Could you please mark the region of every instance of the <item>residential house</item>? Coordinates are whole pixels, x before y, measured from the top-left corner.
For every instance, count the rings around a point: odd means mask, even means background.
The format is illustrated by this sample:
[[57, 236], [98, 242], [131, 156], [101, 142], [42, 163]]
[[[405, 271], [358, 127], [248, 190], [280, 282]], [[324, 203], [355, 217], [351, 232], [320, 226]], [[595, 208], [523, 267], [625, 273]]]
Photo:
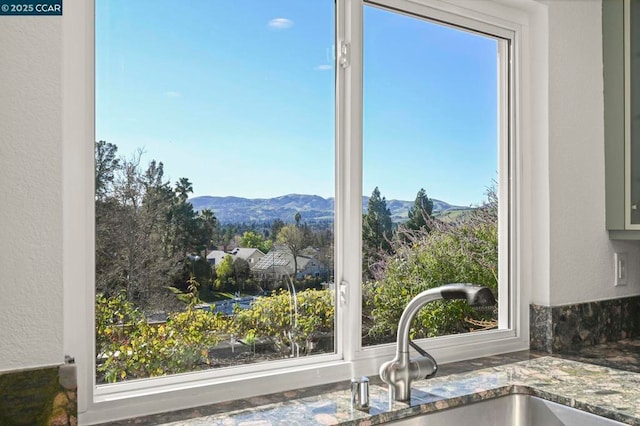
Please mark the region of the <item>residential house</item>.
[[328, 267], [322, 262], [315, 257], [302, 256], [298, 256], [298, 271], [296, 275], [297, 279], [302, 279], [306, 277], [314, 277], [312, 278], [324, 277], [326, 278], [329, 272]]
[[240, 259], [244, 260], [248, 263], [250, 268], [257, 264], [260, 259], [266, 255], [263, 252], [255, 248], [234, 248], [232, 251], [228, 252], [221, 250], [212, 250], [207, 256], [207, 262], [211, 265], [216, 267], [221, 264], [225, 257], [230, 256], [234, 259]]
[[[252, 269], [253, 273], [260, 279], [267, 280], [279, 280], [291, 277], [294, 273], [295, 263], [291, 251], [287, 248], [283, 246], [276, 246], [268, 253], [262, 257]], [[309, 250], [305, 250], [304, 253], [296, 257], [297, 263], [296, 279], [302, 279], [306, 277], [326, 277], [329, 272], [329, 270], [323, 262], [319, 260], [317, 254]]]
[[229, 253], [227, 253], [221, 250], [213, 250], [208, 253], [206, 258], [208, 263], [213, 266], [217, 267], [221, 264], [225, 257], [229, 255]]
[[229, 253], [239, 259], [244, 259], [249, 265], [251, 269], [266, 255], [262, 251], [256, 248], [235, 248]]

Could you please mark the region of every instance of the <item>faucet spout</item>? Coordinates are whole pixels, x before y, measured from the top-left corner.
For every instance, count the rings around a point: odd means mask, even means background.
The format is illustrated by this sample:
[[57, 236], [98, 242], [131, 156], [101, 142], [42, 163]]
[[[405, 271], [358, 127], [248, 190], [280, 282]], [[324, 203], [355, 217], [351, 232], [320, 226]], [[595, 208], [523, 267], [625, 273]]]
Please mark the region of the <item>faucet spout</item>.
[[380, 369], [380, 378], [387, 383], [396, 401], [406, 401], [410, 399], [410, 386], [412, 381], [421, 378], [425, 378], [434, 374], [437, 370], [437, 364], [434, 358], [424, 351], [421, 356], [411, 360], [409, 354], [409, 347], [410, 343], [409, 332], [412, 321], [419, 310], [429, 302], [442, 299], [448, 300], [459, 299], [466, 300], [471, 306], [486, 306], [495, 304], [495, 299], [490, 289], [476, 285], [456, 283], [458, 284], [450, 284], [427, 290], [414, 297], [408, 304], [402, 314], [398, 325], [396, 358], [383, 364]]

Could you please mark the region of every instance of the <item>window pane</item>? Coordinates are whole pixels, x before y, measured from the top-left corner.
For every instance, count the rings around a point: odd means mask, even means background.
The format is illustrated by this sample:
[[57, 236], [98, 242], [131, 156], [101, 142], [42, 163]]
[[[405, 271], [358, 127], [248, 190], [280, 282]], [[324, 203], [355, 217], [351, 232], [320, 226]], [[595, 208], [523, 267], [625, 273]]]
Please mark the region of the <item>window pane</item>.
[[[375, 7], [364, 6], [364, 66], [363, 193], [366, 197], [363, 206], [363, 309], [362, 330], [363, 346], [395, 341], [398, 321], [409, 300], [422, 291], [448, 283], [472, 283], [490, 287], [498, 295], [498, 222], [497, 195], [499, 142], [498, 117], [498, 96], [500, 89], [498, 75], [498, 40], [479, 34]], [[470, 309], [464, 301], [436, 301], [427, 305], [415, 318], [412, 338], [431, 337], [494, 327], [497, 323], [497, 306], [481, 311]]]
[[96, 329], [97, 383], [102, 383], [334, 352], [334, 294], [329, 285], [333, 278], [334, 156], [334, 1], [237, 1], [96, 0]]

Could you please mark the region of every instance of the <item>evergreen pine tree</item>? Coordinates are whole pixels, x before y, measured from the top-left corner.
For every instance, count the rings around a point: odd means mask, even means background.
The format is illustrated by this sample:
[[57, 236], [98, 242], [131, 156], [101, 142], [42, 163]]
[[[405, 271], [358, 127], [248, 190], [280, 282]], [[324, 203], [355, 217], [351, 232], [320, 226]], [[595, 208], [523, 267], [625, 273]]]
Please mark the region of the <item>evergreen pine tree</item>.
[[433, 201], [427, 197], [425, 190], [422, 188], [417, 194], [414, 204], [410, 209], [408, 213], [408, 219], [405, 225], [408, 229], [413, 230], [425, 229], [429, 230], [427, 223], [427, 219], [431, 216], [433, 209]]
[[365, 253], [371, 255], [377, 252], [381, 249], [387, 252], [391, 250], [390, 242], [392, 235], [392, 224], [390, 211], [387, 206], [385, 197], [382, 197], [377, 186], [373, 192], [368, 203], [367, 213], [363, 215], [363, 243]]

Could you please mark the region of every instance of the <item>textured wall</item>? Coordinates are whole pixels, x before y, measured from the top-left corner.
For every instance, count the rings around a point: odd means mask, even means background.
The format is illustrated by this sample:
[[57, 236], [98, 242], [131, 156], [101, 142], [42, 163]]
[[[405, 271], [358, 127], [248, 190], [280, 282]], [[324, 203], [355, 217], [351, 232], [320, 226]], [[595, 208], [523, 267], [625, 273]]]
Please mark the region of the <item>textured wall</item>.
[[0, 24], [0, 371], [63, 363], [62, 335], [62, 227], [61, 144], [62, 140], [61, 75], [61, 17], [32, 17], [2, 16]]

